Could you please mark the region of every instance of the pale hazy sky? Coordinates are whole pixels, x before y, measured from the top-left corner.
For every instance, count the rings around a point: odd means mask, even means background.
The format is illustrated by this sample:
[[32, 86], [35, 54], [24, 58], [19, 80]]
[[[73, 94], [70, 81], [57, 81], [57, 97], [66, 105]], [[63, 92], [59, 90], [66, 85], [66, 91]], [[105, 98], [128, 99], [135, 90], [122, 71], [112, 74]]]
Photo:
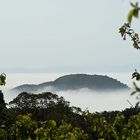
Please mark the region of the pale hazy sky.
[[[129, 9], [129, 1], [125, 0], [51, 0], [0, 0], [0, 57], [1, 55], [0, 64], [0, 71], [9, 72], [48, 72], [53, 71], [57, 72], [68, 71], [78, 72], [107, 71], [131, 71], [136, 67], [139, 69], [140, 52], [132, 48], [130, 41], [123, 41], [118, 32], [118, 28], [126, 21], [126, 16]], [[135, 27], [139, 33], [140, 31], [140, 20], [134, 20]]]

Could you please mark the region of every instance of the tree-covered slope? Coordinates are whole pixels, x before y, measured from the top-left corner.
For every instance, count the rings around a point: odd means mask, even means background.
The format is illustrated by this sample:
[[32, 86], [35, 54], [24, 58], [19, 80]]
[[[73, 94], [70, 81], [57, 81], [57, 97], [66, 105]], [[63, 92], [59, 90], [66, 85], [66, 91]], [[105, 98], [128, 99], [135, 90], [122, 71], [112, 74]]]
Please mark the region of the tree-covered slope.
[[19, 92], [23, 92], [24, 91], [29, 92], [33, 92], [46, 90], [51, 91], [70, 90], [76, 90], [84, 88], [86, 88], [90, 90], [96, 90], [100, 91], [109, 90], [117, 90], [128, 89], [130, 88], [126, 85], [117, 80], [107, 76], [100, 75], [96, 75], [78, 74], [72, 74], [70, 75], [66, 75], [59, 78], [53, 81], [42, 83], [38, 85], [28, 85], [30, 84], [22, 85], [18, 86], [13, 89], [15, 92], [15, 90]]

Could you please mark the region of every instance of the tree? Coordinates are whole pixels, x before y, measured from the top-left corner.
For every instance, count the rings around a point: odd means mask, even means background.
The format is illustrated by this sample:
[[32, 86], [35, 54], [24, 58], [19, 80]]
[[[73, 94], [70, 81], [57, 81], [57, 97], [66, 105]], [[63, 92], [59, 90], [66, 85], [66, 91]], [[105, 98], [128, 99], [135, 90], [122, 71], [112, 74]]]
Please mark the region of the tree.
[[31, 114], [27, 114], [29, 115], [19, 115], [17, 120], [13, 126], [12, 131], [13, 138], [14, 136], [16, 139], [23, 140], [31, 139], [35, 139], [35, 136], [34, 131], [36, 130], [37, 126], [37, 122], [31, 119]]
[[0, 75], [0, 86], [7, 84], [6, 83], [6, 75], [7, 74], [3, 73], [1, 74]]
[[[5, 106], [5, 103], [2, 91], [0, 89], [0, 114], [1, 112]], [[6, 84], [5, 79], [6, 81], [6, 75], [4, 73], [0, 75], [0, 86], [5, 85]]]
[[[138, 2], [134, 3], [131, 3], [130, 1], [131, 8], [129, 12], [128, 13], [127, 19], [127, 23], [123, 23], [125, 24], [123, 25], [119, 28], [119, 34], [120, 32], [122, 37], [125, 41], [127, 36], [130, 37], [130, 38], [133, 43], [133, 47], [136, 49], [140, 49], [140, 41], [138, 33], [135, 32], [131, 26], [132, 26], [132, 20], [133, 18], [137, 18], [139, 17], [139, 13], [140, 9], [139, 4]], [[138, 93], [137, 98], [138, 99], [139, 99], [140, 93], [140, 89], [136, 84], [135, 82], [133, 83], [134, 87], [133, 92], [130, 94], [133, 95], [136, 93]], [[138, 81], [140, 80], [140, 74], [135, 68], [135, 72], [132, 75], [132, 79], [135, 78], [136, 78], [137, 82]], [[139, 105], [140, 101], [138, 101], [136, 105], [136, 107]]]
[[15, 114], [27, 114], [31, 113], [33, 118], [34, 119], [40, 121], [45, 121], [50, 119], [56, 121], [59, 125], [63, 119], [64, 120], [68, 122], [74, 124], [72, 125], [78, 126], [80, 121], [84, 119], [79, 115], [81, 113], [81, 109], [80, 109], [76, 107], [70, 107], [70, 106], [69, 102], [64, 99], [63, 97], [59, 97], [58, 95], [48, 92], [46, 92], [38, 94], [31, 94], [26, 92], [22, 92], [24, 93], [19, 94], [14, 100], [9, 103], [9, 107], [15, 111]]
[[1, 112], [5, 106], [5, 103], [2, 91], [0, 89], [0, 114]]

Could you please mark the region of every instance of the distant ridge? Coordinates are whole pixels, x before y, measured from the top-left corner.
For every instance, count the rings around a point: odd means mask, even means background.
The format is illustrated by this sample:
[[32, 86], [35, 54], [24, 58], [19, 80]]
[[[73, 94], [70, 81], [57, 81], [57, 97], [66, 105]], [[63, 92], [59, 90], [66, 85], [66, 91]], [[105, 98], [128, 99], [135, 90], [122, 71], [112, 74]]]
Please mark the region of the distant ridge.
[[100, 75], [96, 75], [80, 74], [69, 74], [71, 75], [67, 75], [57, 78], [56, 80], [39, 84], [38, 85], [28, 84], [21, 85], [12, 89], [12, 91], [23, 92], [23, 91], [30, 92], [47, 91], [53, 92], [54, 91], [59, 91], [74, 90], [78, 90], [84, 88], [86, 88], [90, 90], [102, 91], [107, 90], [128, 90], [129, 88], [128, 86], [124, 84], [117, 80], [107, 76]]

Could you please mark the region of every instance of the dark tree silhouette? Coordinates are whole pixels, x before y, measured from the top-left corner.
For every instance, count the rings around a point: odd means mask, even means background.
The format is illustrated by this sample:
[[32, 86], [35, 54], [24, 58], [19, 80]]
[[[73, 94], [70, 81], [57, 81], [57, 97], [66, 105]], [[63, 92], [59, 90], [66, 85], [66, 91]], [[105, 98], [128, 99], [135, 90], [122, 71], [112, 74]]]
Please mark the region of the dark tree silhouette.
[[5, 103], [3, 94], [1, 90], [0, 91], [0, 114], [3, 109], [4, 107], [5, 109]]

